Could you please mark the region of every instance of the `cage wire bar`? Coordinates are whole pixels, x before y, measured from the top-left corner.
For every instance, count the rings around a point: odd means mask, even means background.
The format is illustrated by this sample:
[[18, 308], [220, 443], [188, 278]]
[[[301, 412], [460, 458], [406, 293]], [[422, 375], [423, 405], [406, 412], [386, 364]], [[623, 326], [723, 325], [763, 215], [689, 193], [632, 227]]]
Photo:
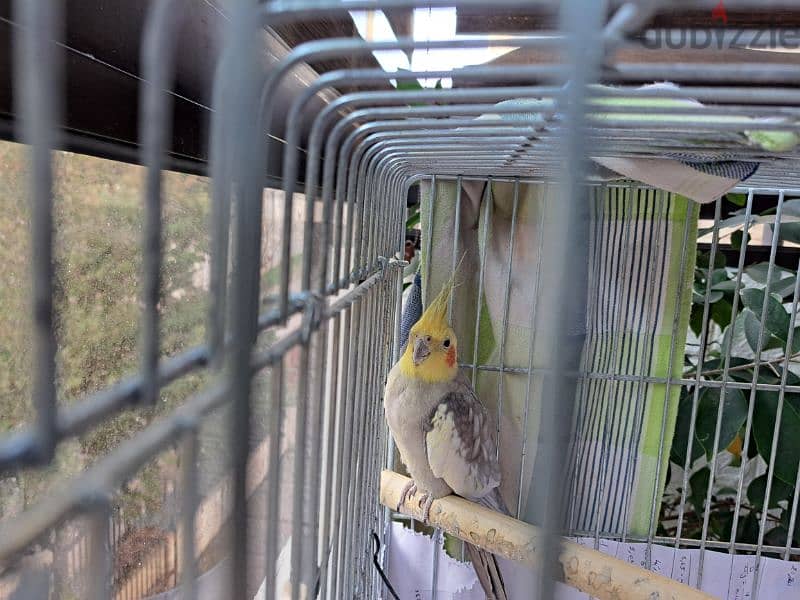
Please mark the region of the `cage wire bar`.
[[[513, 182], [515, 220], [521, 184], [557, 182], [561, 191], [560, 248], [539, 247], [531, 321], [555, 350], [565, 352], [562, 273], [586, 255], [567, 247], [580, 213], [589, 148], [601, 146], [609, 156], [662, 156], [673, 151], [676, 133], [706, 134], [742, 130], [750, 116], [799, 116], [800, 91], [778, 86], [800, 84], [800, 74], [793, 65], [608, 63], [611, 49], [642, 45], [633, 36], [664, 2], [536, 2], [562, 15], [558, 31], [512, 40], [376, 41], [329, 39], [300, 44], [282, 63], [265, 72], [253, 51], [259, 28], [353, 10], [400, 7], [484, 6], [476, 1], [241, 2], [230, 8], [230, 29], [215, 80], [211, 128], [212, 254], [207, 344], [172, 357], [159, 358], [158, 309], [162, 257], [161, 174], [168, 135], [175, 32], [184, 0], [153, 1], [142, 42], [142, 162], [146, 167], [141, 368], [136, 375], [65, 407], [56, 402], [53, 288], [52, 149], [57, 148], [60, 16], [57, 4], [42, 0], [15, 1], [15, 88], [19, 89], [20, 138], [30, 145], [33, 267], [36, 361], [34, 365], [36, 424], [0, 439], [0, 470], [47, 465], [59, 443], [84, 433], [123, 410], [152, 405], [162, 387], [200, 369], [214, 374], [211, 385], [171, 414], [131, 438], [43, 502], [0, 528], [0, 562], [10, 565], [46, 532], [78, 514], [91, 517], [91, 597], [111, 597], [108, 517], [113, 490], [164, 449], [180, 445], [183, 456], [181, 576], [186, 597], [197, 595], [194, 517], [198, 505], [197, 434], [206, 416], [230, 404], [233, 492], [230, 588], [233, 598], [245, 597], [251, 570], [264, 569], [265, 598], [277, 593], [274, 571], [279, 555], [278, 521], [285, 510], [291, 515], [291, 597], [372, 598], [387, 595], [373, 563], [373, 532], [390, 553], [387, 525], [393, 516], [378, 505], [378, 472], [395, 458], [382, 418], [380, 399], [384, 376], [399, 353], [397, 334], [401, 304], [403, 231], [407, 190], [421, 181], [457, 183], [459, 205], [463, 181], [495, 183]], [[300, 171], [301, 119], [314, 95], [337, 86], [451, 76], [450, 71], [387, 73], [379, 69], [342, 69], [323, 74], [289, 107], [285, 144], [269, 139], [266, 125], [275, 119], [274, 92], [295, 66], [308, 61], [390, 50], [473, 48], [491, 45], [565, 50], [564, 64], [465, 67], [458, 75], [480, 86], [446, 91], [359, 91], [340, 95], [315, 117], [307, 141], [299, 285], [292, 280], [293, 203]], [[788, 355], [779, 384], [757, 382], [761, 361], [757, 351], [752, 382], [729, 380], [730, 356], [725, 357], [722, 382], [694, 377], [657, 377], [534, 367], [532, 338], [527, 369], [479, 362], [476, 346], [464, 366], [474, 379], [481, 370], [526, 376], [525, 424], [528, 420], [532, 377], [552, 382], [542, 406], [555, 439], [539, 441], [545, 481], [562, 474], [569, 412], [559, 413], [557, 402], [576, 380], [630, 381], [638, 385], [688, 386], [694, 415], [703, 389], [719, 388], [716, 450], [726, 390], [749, 390], [747, 429], [751, 430], [757, 391], [779, 392], [765, 502], [768, 506], [785, 393], [800, 393], [800, 386], [787, 384]], [[267, 524], [265, 540], [249, 540], [246, 472], [253, 412], [251, 378], [264, 368], [271, 368]], [[283, 154], [284, 218], [281, 229], [279, 290], [276, 296], [259, 303], [262, 168], [271, 152]], [[662, 544], [707, 549], [799, 556], [791, 534], [797, 521], [800, 476], [795, 487], [787, 543], [781, 547], [765, 544], [766, 511], [762, 514], [757, 544], [708, 540], [709, 506], [714, 480], [712, 460], [701, 539], [681, 537], [689, 470], [685, 469], [676, 536], [657, 536], [655, 494], [648, 536], [621, 536], [648, 544]], [[751, 227], [754, 194], [773, 194], [777, 203], [767, 276], [767, 294], [775, 265], [784, 198], [800, 189], [799, 171], [791, 153], [765, 167], [748, 188], [744, 233]], [[716, 104], [703, 110], [681, 107], [602, 108], [614, 118], [598, 120], [586, 111], [591, 102], [611, 96], [626, 98], [692, 98]], [[285, 431], [279, 418], [285, 402], [284, 356], [299, 347], [301, 376], [294, 432]], [[553, 545], [562, 532], [557, 511], [564, 488], [554, 484], [540, 515], [523, 514], [521, 486], [514, 508], [517, 516], [543, 524]], [[289, 507], [280, 504], [280, 440], [291, 433], [296, 444]], [[527, 110], [493, 103], [510, 98], [537, 98], [551, 102], [539, 119], [510, 120]], [[629, 82], [673, 78], [690, 84], [678, 90], [638, 90]], [[794, 7], [793, 2], [727, 0], [728, 9]], [[700, 365], [707, 350], [711, 278], [704, 291]], [[719, 142], [703, 150], [733, 150], [743, 159], [764, 157], [758, 152]], [[709, 275], [719, 248], [721, 217], [717, 200]], [[264, 349], [256, 346], [258, 332], [282, 329], [283, 335]], [[742, 243], [732, 311], [736, 314], [747, 245]], [[508, 261], [501, 347], [505, 342], [512, 261]], [[798, 131], [797, 121], [760, 124], [762, 130]], [[247, 548], [263, 544], [266, 565], [253, 565]], [[620, 537], [599, 529], [567, 532], [599, 539]], [[665, 117], [642, 133], [642, 118], [656, 112]], [[586, 88], [600, 77], [619, 86], [612, 90]], [[529, 8], [533, 2], [502, 1], [496, 8]], [[553, 577], [540, 578], [542, 595], [549, 598]], [[791, 320], [796, 321], [799, 282], [793, 290]], [[735, 511], [743, 501], [743, 475], [739, 477]], [[503, 377], [499, 378], [498, 413], [503, 415]], [[575, 355], [552, 360], [556, 366], [575, 363]], [[677, 320], [673, 326], [671, 357], [684, 349], [675, 347]], [[527, 449], [538, 441], [524, 439], [523, 468]], [[765, 301], [758, 340], [764, 336]], [[520, 82], [510, 87], [497, 86], [499, 80]], [[710, 10], [716, 2], [692, 2]], [[605, 7], [616, 9], [605, 23]]]

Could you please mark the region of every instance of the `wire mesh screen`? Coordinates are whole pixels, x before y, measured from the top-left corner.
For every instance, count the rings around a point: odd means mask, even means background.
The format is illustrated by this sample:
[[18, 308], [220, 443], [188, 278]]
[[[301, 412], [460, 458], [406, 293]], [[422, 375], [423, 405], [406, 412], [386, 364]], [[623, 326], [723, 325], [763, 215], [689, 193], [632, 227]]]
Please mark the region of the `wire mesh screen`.
[[[266, 60], [260, 41], [265, 29], [378, 8], [375, 2], [232, 2], [219, 9], [227, 28], [213, 83], [208, 173], [197, 230], [188, 233], [169, 219], [165, 171], [172, 125], [175, 39], [189, 1], [157, 0], [150, 3], [141, 42], [138, 208], [137, 266], [127, 280], [138, 326], [118, 346], [135, 352], [135, 369], [75, 393], [65, 393], [62, 282], [59, 174], [54, 156], [71, 133], [62, 129], [64, 43], [61, 7], [45, 0], [17, 0], [6, 23], [13, 28], [15, 128], [27, 151], [25, 224], [30, 226], [31, 420], [0, 436], [0, 475], [10, 481], [62, 466], [65, 448], [112, 424], [122, 430], [112, 444], [0, 524], [0, 591], [95, 598], [198, 597], [380, 598], [395, 594], [386, 573], [393, 548], [393, 521], [410, 519], [384, 506], [383, 468], [402, 470], [384, 420], [382, 398], [386, 375], [403, 350], [404, 286], [419, 264], [423, 304], [455, 273], [461, 282], [449, 310], [460, 340], [459, 365], [495, 419], [502, 493], [518, 531], [537, 533], [514, 557], [536, 562], [540, 597], [552, 597], [556, 580], [566, 580], [599, 598], [614, 592], [570, 575], [559, 563], [564, 535], [601, 550], [607, 541], [644, 543], [638, 567], [655, 570], [659, 549], [700, 550], [679, 594], [703, 587], [712, 550], [756, 558], [746, 583], [753, 595], [764, 589], [761, 558], [796, 563], [800, 554], [800, 380], [796, 316], [800, 292], [797, 218], [798, 70], [788, 60], [756, 65], [737, 55], [724, 63], [630, 60], [625, 55], [676, 32], [645, 26], [672, 6], [668, 2], [499, 2], [498, 9], [543, 11], [549, 30], [512, 39], [370, 40], [334, 37], [299, 44], [280, 62]], [[319, 76], [285, 106], [276, 100], [297, 67], [325, 59], [364, 56], [387, 50], [463, 50], [510, 45], [547, 58], [440, 70], [386, 71], [380, 68], [337, 68]], [[406, 244], [409, 190], [420, 188], [420, 255], [409, 264]], [[175, 277], [196, 272], [202, 299], [168, 312], [187, 292], [174, 286]], [[453, 7], [481, 10], [483, 3], [387, 0], [381, 8]], [[386, 85], [455, 77], [466, 84], [445, 90]], [[202, 312], [199, 340], [174, 342], [170, 332], [189, 328], [193, 310]], [[278, 162], [282, 189], [266, 189], [265, 166]], [[429, 598], [439, 594], [439, 555], [433, 552]], [[699, 188], [691, 186], [699, 172], [714, 179]], [[736, 45], [721, 27], [723, 50]], [[639, 86], [666, 79], [682, 85]], [[753, 5], [730, 0], [729, 10]], [[701, 6], [720, 15], [716, 1]], [[178, 252], [192, 245], [192, 261]], [[315, 97], [330, 100], [318, 112]]]

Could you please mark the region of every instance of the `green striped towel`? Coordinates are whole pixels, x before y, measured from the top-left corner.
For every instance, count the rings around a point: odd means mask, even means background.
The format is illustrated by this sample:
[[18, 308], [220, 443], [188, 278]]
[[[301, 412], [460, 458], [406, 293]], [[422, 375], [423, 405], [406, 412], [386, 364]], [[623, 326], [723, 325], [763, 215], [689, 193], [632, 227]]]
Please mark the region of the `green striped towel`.
[[587, 335], [581, 369], [591, 374], [627, 376], [623, 381], [587, 377], [580, 386], [576, 408], [575, 443], [571, 457], [572, 479], [575, 483], [569, 523], [570, 529], [641, 535], [648, 534], [654, 498], [660, 507], [681, 386], [647, 383], [643, 378], [681, 377], [691, 305], [692, 279], [695, 266], [698, 204], [662, 191], [628, 187], [599, 189], [594, 197], [590, 247]]

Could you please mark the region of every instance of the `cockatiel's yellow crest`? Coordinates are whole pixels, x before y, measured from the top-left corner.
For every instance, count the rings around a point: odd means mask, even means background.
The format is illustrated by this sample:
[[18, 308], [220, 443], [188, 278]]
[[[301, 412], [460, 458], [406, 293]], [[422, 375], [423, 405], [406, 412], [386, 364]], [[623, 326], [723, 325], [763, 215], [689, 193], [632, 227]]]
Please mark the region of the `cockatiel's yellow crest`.
[[455, 378], [458, 372], [456, 336], [448, 321], [448, 309], [454, 286], [454, 277], [451, 277], [415, 324], [411, 329], [405, 350], [399, 362], [402, 373], [406, 376], [430, 383], [436, 383], [450, 381]]

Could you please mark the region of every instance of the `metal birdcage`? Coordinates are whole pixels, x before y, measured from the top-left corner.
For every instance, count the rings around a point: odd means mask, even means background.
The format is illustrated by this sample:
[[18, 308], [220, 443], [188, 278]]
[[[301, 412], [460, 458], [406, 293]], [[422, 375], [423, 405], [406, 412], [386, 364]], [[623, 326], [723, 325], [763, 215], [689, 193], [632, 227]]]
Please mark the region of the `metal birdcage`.
[[[597, 597], [645, 597], [636, 585], [613, 593], [559, 566], [561, 536], [577, 539], [589, 552], [627, 543], [642, 549], [629, 583], [647, 570], [680, 580], [678, 592], [653, 579], [648, 593], [679, 594], [704, 587], [715, 551], [754, 561], [741, 591], [756, 596], [765, 586], [766, 559], [798, 564], [800, 415], [795, 318], [800, 298], [798, 117], [800, 72], [791, 55], [756, 51], [788, 27], [769, 15], [798, 20], [794, 2], [503, 1], [499, 2], [390, 0], [234, 2], [155, 0], [147, 4], [135, 79], [139, 94], [137, 140], [95, 137], [67, 124], [77, 110], [65, 111], [67, 55], [99, 60], [64, 39], [62, 6], [45, 0], [18, 0], [0, 18], [13, 42], [13, 127], [2, 131], [27, 145], [32, 315], [32, 395], [36, 419], [0, 436], [0, 477], [49, 467], [63, 446], [128, 411], [157, 417], [22, 512], [0, 522], [0, 579], [30, 597], [54, 597], [53, 561], [31, 561], [64, 526], [80, 523], [67, 571], [84, 580], [83, 597], [144, 598], [167, 586], [192, 599], [214, 578], [218, 598], [387, 598], [393, 594], [387, 574], [394, 522], [414, 527], [412, 516], [389, 509], [388, 470], [402, 470], [383, 419], [381, 397], [386, 374], [401, 353], [407, 239], [420, 251], [423, 301], [452, 273], [465, 279], [451, 316], [462, 339], [460, 363], [497, 419], [504, 494], [522, 533], [540, 535], [512, 558], [538, 562], [541, 597], [551, 597], [559, 579]], [[59, 380], [54, 151], [66, 149], [136, 162], [143, 166], [139, 362], [136, 373], [76, 399], [62, 399]], [[203, 345], [164, 354], [165, 169], [204, 173], [210, 179], [208, 307]], [[519, 36], [381, 41], [339, 36], [304, 41], [278, 55], [265, 50], [264, 38], [297, 26], [379, 9], [394, 17], [421, 8], [458, 8], [460, 19], [519, 19]], [[133, 534], [118, 501], [141, 468], [172, 450], [179, 457], [176, 479], [158, 493], [171, 515], [160, 542], [147, 545], [132, 574], [114, 565], [121, 539]], [[208, 129], [187, 127], [187, 98], [177, 91], [179, 31], [198, 4], [223, 16], [224, 28], [207, 103], [188, 102], [208, 116]], [[466, 50], [516, 48], [517, 59], [436, 71], [389, 71], [357, 62], [382, 51]], [[669, 162], [727, 187], [704, 204], [688, 199], [680, 181], [671, 192], [635, 179], [631, 164], [661, 182]], [[716, 52], [686, 51], [686, 9], [701, 10]], [[165, 388], [202, 374], [197, 390], [173, 410], [157, 411]], [[664, 547], [693, 558], [692, 575], [658, 571]], [[453, 88], [395, 89], [390, 83], [447, 78]], [[420, 198], [421, 229], [405, 230], [411, 192]], [[772, 33], [732, 23], [756, 9]], [[429, 598], [437, 596], [440, 554], [433, 553]], [[470, 534], [433, 521], [453, 539]], [[334, 66], [318, 74], [308, 67], [325, 63]], [[642, 87], [664, 79], [681, 85]]]

